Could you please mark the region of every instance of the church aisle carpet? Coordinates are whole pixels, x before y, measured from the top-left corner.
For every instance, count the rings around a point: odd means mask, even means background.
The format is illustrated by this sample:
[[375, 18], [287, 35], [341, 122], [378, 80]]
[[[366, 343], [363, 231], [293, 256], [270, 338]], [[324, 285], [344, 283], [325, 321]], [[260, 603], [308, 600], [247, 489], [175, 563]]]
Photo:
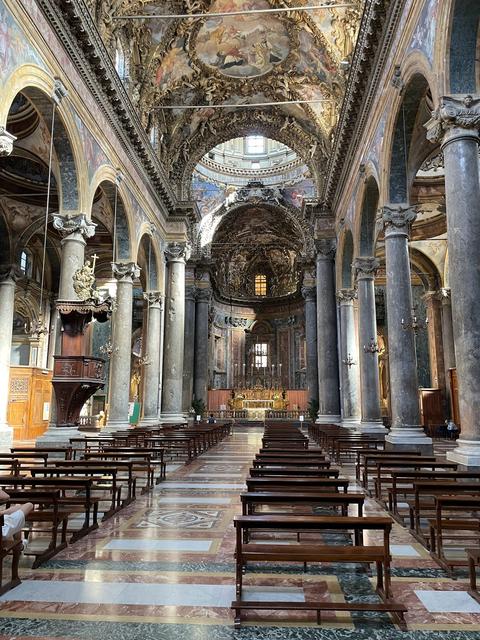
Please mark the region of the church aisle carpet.
[[[233, 629], [233, 616], [228, 606], [234, 597], [234, 541], [233, 516], [240, 511], [238, 496], [251, 461], [260, 444], [261, 429], [240, 430], [190, 465], [169, 467], [167, 481], [100, 526], [98, 530], [68, 548], [39, 569], [31, 570], [25, 564], [22, 568], [22, 585], [0, 597], [0, 640], [25, 638], [73, 640], [77, 639], [160, 640], [279, 640], [404, 639], [473, 640], [480, 637], [480, 605], [467, 594], [468, 580], [464, 571], [457, 580], [450, 579], [430, 558], [424, 548], [401, 527], [395, 523], [391, 543], [393, 562], [393, 587], [396, 598], [410, 607], [407, 616], [408, 632], [399, 631], [388, 616], [324, 612], [322, 627], [317, 627], [313, 613], [262, 612], [238, 630]], [[285, 566], [263, 568], [261, 573], [247, 574], [246, 597], [257, 599], [314, 600], [375, 599], [371, 577], [362, 569], [351, 565], [313, 566], [304, 574]], [[378, 505], [368, 499], [366, 512], [371, 515], [383, 513]]]

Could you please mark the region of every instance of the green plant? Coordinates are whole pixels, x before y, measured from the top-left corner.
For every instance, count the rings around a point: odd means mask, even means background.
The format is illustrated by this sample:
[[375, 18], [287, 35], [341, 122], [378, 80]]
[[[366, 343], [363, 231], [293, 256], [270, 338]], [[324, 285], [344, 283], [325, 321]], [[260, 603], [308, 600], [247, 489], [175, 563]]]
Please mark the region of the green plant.
[[193, 399], [192, 402], [192, 407], [196, 416], [197, 415], [203, 416], [206, 410], [205, 404], [203, 400], [201, 399]]
[[307, 411], [309, 418], [311, 422], [315, 422], [316, 419], [318, 414], [319, 407], [319, 403], [318, 401], [314, 399], [310, 399], [308, 403]]

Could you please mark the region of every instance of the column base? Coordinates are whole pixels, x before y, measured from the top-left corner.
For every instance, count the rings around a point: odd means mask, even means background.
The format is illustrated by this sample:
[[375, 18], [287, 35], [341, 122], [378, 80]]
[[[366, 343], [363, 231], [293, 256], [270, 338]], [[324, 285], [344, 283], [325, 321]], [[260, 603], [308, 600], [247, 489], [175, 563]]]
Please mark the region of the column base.
[[131, 425], [128, 420], [118, 420], [112, 421], [108, 420], [105, 426], [101, 431], [101, 433], [111, 433], [120, 430], [131, 429], [135, 425]]
[[469, 467], [480, 467], [480, 441], [476, 441], [460, 439], [457, 442], [457, 448], [447, 452], [446, 457], [449, 461]]
[[347, 418], [342, 418], [340, 424], [342, 427], [350, 429], [357, 429], [359, 425], [360, 419], [359, 417], [349, 417]]
[[186, 422], [187, 418], [181, 413], [162, 413], [158, 423], [163, 424], [168, 423], [175, 424], [182, 424]]
[[160, 420], [158, 416], [153, 416], [155, 417], [145, 417], [139, 422], [138, 426], [141, 427], [150, 427], [158, 425], [160, 422]]
[[9, 453], [10, 449], [13, 445], [13, 434], [14, 432], [12, 427], [5, 423], [0, 425], [0, 451]]
[[44, 448], [53, 447], [65, 447], [70, 445], [70, 438], [79, 437], [85, 437], [86, 434], [81, 432], [75, 427], [57, 427], [54, 425], [49, 425], [48, 429], [35, 441], [35, 446], [39, 448], [46, 447]]
[[317, 418], [315, 422], [318, 424], [340, 424], [341, 422], [341, 417], [340, 415], [328, 414], [318, 414]]
[[389, 433], [385, 438], [385, 447], [389, 450], [396, 450], [400, 451], [405, 450], [415, 450], [421, 453], [430, 453], [433, 451], [432, 438], [426, 436], [422, 428], [417, 426], [413, 427], [407, 427], [402, 427], [392, 428]]
[[382, 422], [372, 421], [367, 422], [360, 422], [356, 429], [360, 433], [376, 433], [383, 434], [388, 433], [388, 429], [384, 426]]

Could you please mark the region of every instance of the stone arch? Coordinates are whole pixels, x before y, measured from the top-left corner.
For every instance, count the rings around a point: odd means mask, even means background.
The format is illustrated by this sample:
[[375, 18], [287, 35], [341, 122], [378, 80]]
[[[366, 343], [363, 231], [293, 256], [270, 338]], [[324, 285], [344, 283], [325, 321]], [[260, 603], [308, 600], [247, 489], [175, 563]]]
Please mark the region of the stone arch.
[[[314, 137], [298, 127], [289, 127], [282, 130], [285, 120], [284, 116], [275, 115], [268, 119], [253, 122], [247, 114], [240, 114], [237, 119], [233, 119], [231, 114], [226, 114], [225, 123], [219, 131], [212, 132], [202, 137], [198, 132], [192, 139], [193, 144], [187, 161], [178, 163], [173, 172], [173, 176], [181, 186], [181, 199], [190, 199], [191, 179], [194, 168], [203, 156], [216, 146], [234, 138], [255, 134], [264, 136], [277, 141], [291, 148], [304, 162], [309, 168], [319, 194], [323, 183], [322, 161], [326, 164], [327, 151], [325, 142], [323, 146]], [[316, 153], [310, 153], [315, 144]]]
[[347, 228], [344, 232], [342, 238], [339, 265], [339, 276], [338, 280], [341, 288], [349, 289], [353, 287], [353, 281], [352, 266], [354, 254], [354, 246], [353, 235], [350, 229]]
[[410, 247], [410, 258], [412, 274], [418, 276], [426, 290], [436, 291], [442, 286], [442, 276], [437, 267], [431, 259], [426, 253], [415, 247]]
[[362, 196], [360, 212], [358, 223], [357, 248], [357, 252], [359, 256], [374, 256], [377, 233], [377, 221], [376, 223], [380, 195], [378, 183], [374, 176], [370, 175], [365, 182]]
[[139, 233], [139, 240], [137, 245], [135, 261], [141, 268], [140, 278], [144, 291], [156, 291], [160, 290], [162, 281], [161, 276], [161, 269], [159, 269], [159, 253], [151, 229], [151, 225], [145, 223]]
[[480, 5], [478, 0], [454, 0], [450, 18], [450, 36], [449, 49], [445, 54], [448, 58], [450, 93], [454, 94], [477, 93], [479, 86], [479, 77], [477, 56], [478, 48], [478, 37], [480, 18]]
[[100, 188], [103, 191], [109, 203], [112, 213], [112, 218], [110, 227], [110, 231], [112, 235], [112, 243], [114, 234], [113, 223], [114, 222], [113, 213], [115, 209], [115, 199], [117, 204], [115, 235], [116, 239], [115, 260], [126, 261], [133, 260], [136, 255], [136, 247], [134, 247], [134, 236], [132, 232], [134, 225], [132, 221], [133, 216], [131, 210], [127, 205], [130, 201], [129, 192], [123, 180], [117, 180], [118, 171], [110, 166], [104, 165], [98, 169], [93, 178], [90, 186], [90, 190], [88, 198], [88, 205], [89, 217], [91, 214], [95, 195]]
[[[73, 112], [67, 106], [68, 96], [62, 99], [56, 108], [54, 135], [54, 146], [58, 167], [57, 187], [59, 200], [59, 209], [62, 213], [83, 211], [85, 207], [85, 198], [87, 191], [87, 183], [84, 153]], [[16, 69], [7, 80], [2, 91], [2, 104], [0, 108], [0, 123], [8, 130], [8, 115], [16, 96], [20, 93], [24, 94], [31, 102], [50, 131], [52, 118], [53, 102], [53, 96], [57, 81], [42, 69], [34, 65], [25, 65]]]
[[417, 71], [410, 78], [407, 83], [397, 110], [395, 114], [395, 119], [390, 141], [388, 163], [389, 170], [387, 192], [389, 201], [395, 203], [403, 203], [409, 201], [410, 188], [418, 169], [423, 161], [432, 151], [433, 145], [426, 140], [426, 131], [423, 126], [431, 116], [431, 103], [430, 85], [424, 74]]

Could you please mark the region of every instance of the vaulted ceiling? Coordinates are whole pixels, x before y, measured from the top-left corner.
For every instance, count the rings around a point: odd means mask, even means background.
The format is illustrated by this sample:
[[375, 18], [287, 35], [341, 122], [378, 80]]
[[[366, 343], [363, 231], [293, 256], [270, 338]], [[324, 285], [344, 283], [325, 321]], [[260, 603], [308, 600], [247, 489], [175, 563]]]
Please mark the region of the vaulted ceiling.
[[[247, 13], [252, 10], [306, 6], [320, 3], [299, 0], [88, 0], [99, 30], [112, 54], [121, 47], [130, 61], [129, 90], [147, 130], [157, 125], [160, 156], [173, 179], [183, 180], [204, 153], [222, 141], [254, 132], [279, 140], [294, 149], [312, 167], [312, 174], [320, 181], [331, 146], [346, 81], [346, 68], [352, 55], [361, 14], [362, 0], [354, 0], [347, 6], [301, 11], [270, 13]], [[289, 103], [257, 108], [241, 107], [247, 103]], [[230, 16], [193, 17], [193, 14], [233, 13], [246, 12]], [[160, 18], [158, 15], [192, 14], [191, 18]], [[153, 16], [137, 20], [117, 18], [133, 15]], [[188, 109], [180, 107], [205, 104], [204, 108]], [[216, 110], [213, 105], [234, 105]], [[295, 101], [311, 101], [303, 104], [290, 104]], [[324, 4], [341, 4], [333, 0]]]

